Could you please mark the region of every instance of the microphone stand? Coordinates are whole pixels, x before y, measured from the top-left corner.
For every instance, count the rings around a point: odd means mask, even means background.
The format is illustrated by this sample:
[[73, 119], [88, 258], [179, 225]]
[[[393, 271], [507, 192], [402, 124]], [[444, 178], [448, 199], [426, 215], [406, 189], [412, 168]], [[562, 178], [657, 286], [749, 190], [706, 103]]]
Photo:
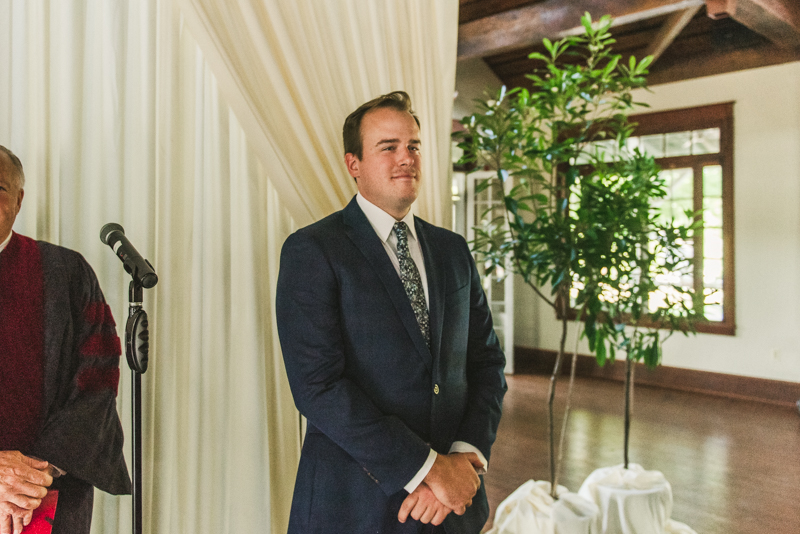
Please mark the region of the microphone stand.
[[147, 315], [142, 306], [143, 298], [143, 287], [134, 277], [129, 286], [129, 314], [126, 326], [126, 357], [132, 373], [132, 445], [133, 453], [132, 470], [133, 534], [142, 534], [142, 436], [141, 393], [141, 375], [147, 371], [149, 352], [149, 336]]
[[142, 488], [142, 426], [141, 403], [141, 375], [147, 371], [149, 352], [149, 336], [147, 315], [142, 306], [143, 298], [143, 288], [151, 288], [156, 285], [158, 278], [150, 262], [143, 258], [125, 236], [123, 227], [115, 223], [108, 223], [101, 228], [100, 238], [103, 243], [110, 246], [115, 255], [122, 261], [126, 272], [132, 276], [129, 288], [129, 313], [125, 331], [126, 353], [127, 362], [132, 372], [132, 447], [133, 451], [132, 474], [132, 514], [133, 534], [143, 534], [142, 514], [143, 493]]

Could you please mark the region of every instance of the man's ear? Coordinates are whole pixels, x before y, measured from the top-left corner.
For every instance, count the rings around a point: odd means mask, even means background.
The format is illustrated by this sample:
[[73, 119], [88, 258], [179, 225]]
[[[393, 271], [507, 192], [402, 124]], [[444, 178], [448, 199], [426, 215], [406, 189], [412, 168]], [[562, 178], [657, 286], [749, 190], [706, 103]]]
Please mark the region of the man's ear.
[[355, 179], [359, 178], [360, 170], [360, 161], [355, 154], [351, 153], [345, 153], [345, 161], [349, 174]]
[[17, 213], [19, 213], [24, 195], [24, 190], [20, 189], [18, 194], [17, 203]]

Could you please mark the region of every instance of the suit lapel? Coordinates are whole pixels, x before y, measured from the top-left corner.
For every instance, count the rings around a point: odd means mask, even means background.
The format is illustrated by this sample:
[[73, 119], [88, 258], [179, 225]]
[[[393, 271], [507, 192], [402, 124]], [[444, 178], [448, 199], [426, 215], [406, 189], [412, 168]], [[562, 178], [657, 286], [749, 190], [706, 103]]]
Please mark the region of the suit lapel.
[[[401, 320], [408, 332], [417, 350], [429, 371], [432, 371], [432, 360], [431, 351], [424, 340], [409, 300], [402, 283], [378, 236], [354, 198], [342, 211], [347, 235], [366, 258], [371, 265], [383, 284]], [[426, 270], [428, 264], [426, 259]]]
[[435, 253], [430, 230], [428, 224], [415, 216], [415, 227], [420, 243], [424, 260], [429, 294], [429, 313], [431, 344], [431, 351], [435, 356], [440, 350], [443, 325], [444, 303], [444, 293], [446, 284], [445, 271], [440, 260], [440, 256]]

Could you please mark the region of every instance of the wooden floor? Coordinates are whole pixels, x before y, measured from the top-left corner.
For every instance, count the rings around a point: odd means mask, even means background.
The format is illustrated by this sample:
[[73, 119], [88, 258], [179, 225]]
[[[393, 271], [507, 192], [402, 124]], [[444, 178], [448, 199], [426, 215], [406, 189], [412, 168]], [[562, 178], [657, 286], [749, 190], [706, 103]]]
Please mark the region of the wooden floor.
[[[672, 518], [687, 524], [701, 534], [800, 534], [800, 417], [798, 409], [641, 386], [635, 389], [635, 409], [631, 432], [630, 461], [664, 473], [673, 490], [674, 504]], [[529, 479], [548, 479], [546, 396], [549, 377], [530, 375], [508, 376], [509, 389], [504, 402], [504, 411], [485, 481], [493, 518], [497, 505], [516, 488]], [[623, 460], [622, 386], [616, 382], [594, 379], [577, 379], [560, 482], [576, 492], [585, 478], [596, 468], [620, 464]], [[567, 382], [563, 380], [559, 399], [562, 405]]]

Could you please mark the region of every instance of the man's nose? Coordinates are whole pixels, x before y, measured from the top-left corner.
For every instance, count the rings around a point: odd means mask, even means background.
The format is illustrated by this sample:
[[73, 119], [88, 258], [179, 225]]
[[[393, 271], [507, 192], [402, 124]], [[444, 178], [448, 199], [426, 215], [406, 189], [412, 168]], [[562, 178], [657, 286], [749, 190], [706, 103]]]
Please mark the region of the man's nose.
[[399, 151], [398, 154], [398, 162], [401, 166], [406, 165], [410, 165], [414, 162], [413, 154], [410, 149], [406, 148]]

